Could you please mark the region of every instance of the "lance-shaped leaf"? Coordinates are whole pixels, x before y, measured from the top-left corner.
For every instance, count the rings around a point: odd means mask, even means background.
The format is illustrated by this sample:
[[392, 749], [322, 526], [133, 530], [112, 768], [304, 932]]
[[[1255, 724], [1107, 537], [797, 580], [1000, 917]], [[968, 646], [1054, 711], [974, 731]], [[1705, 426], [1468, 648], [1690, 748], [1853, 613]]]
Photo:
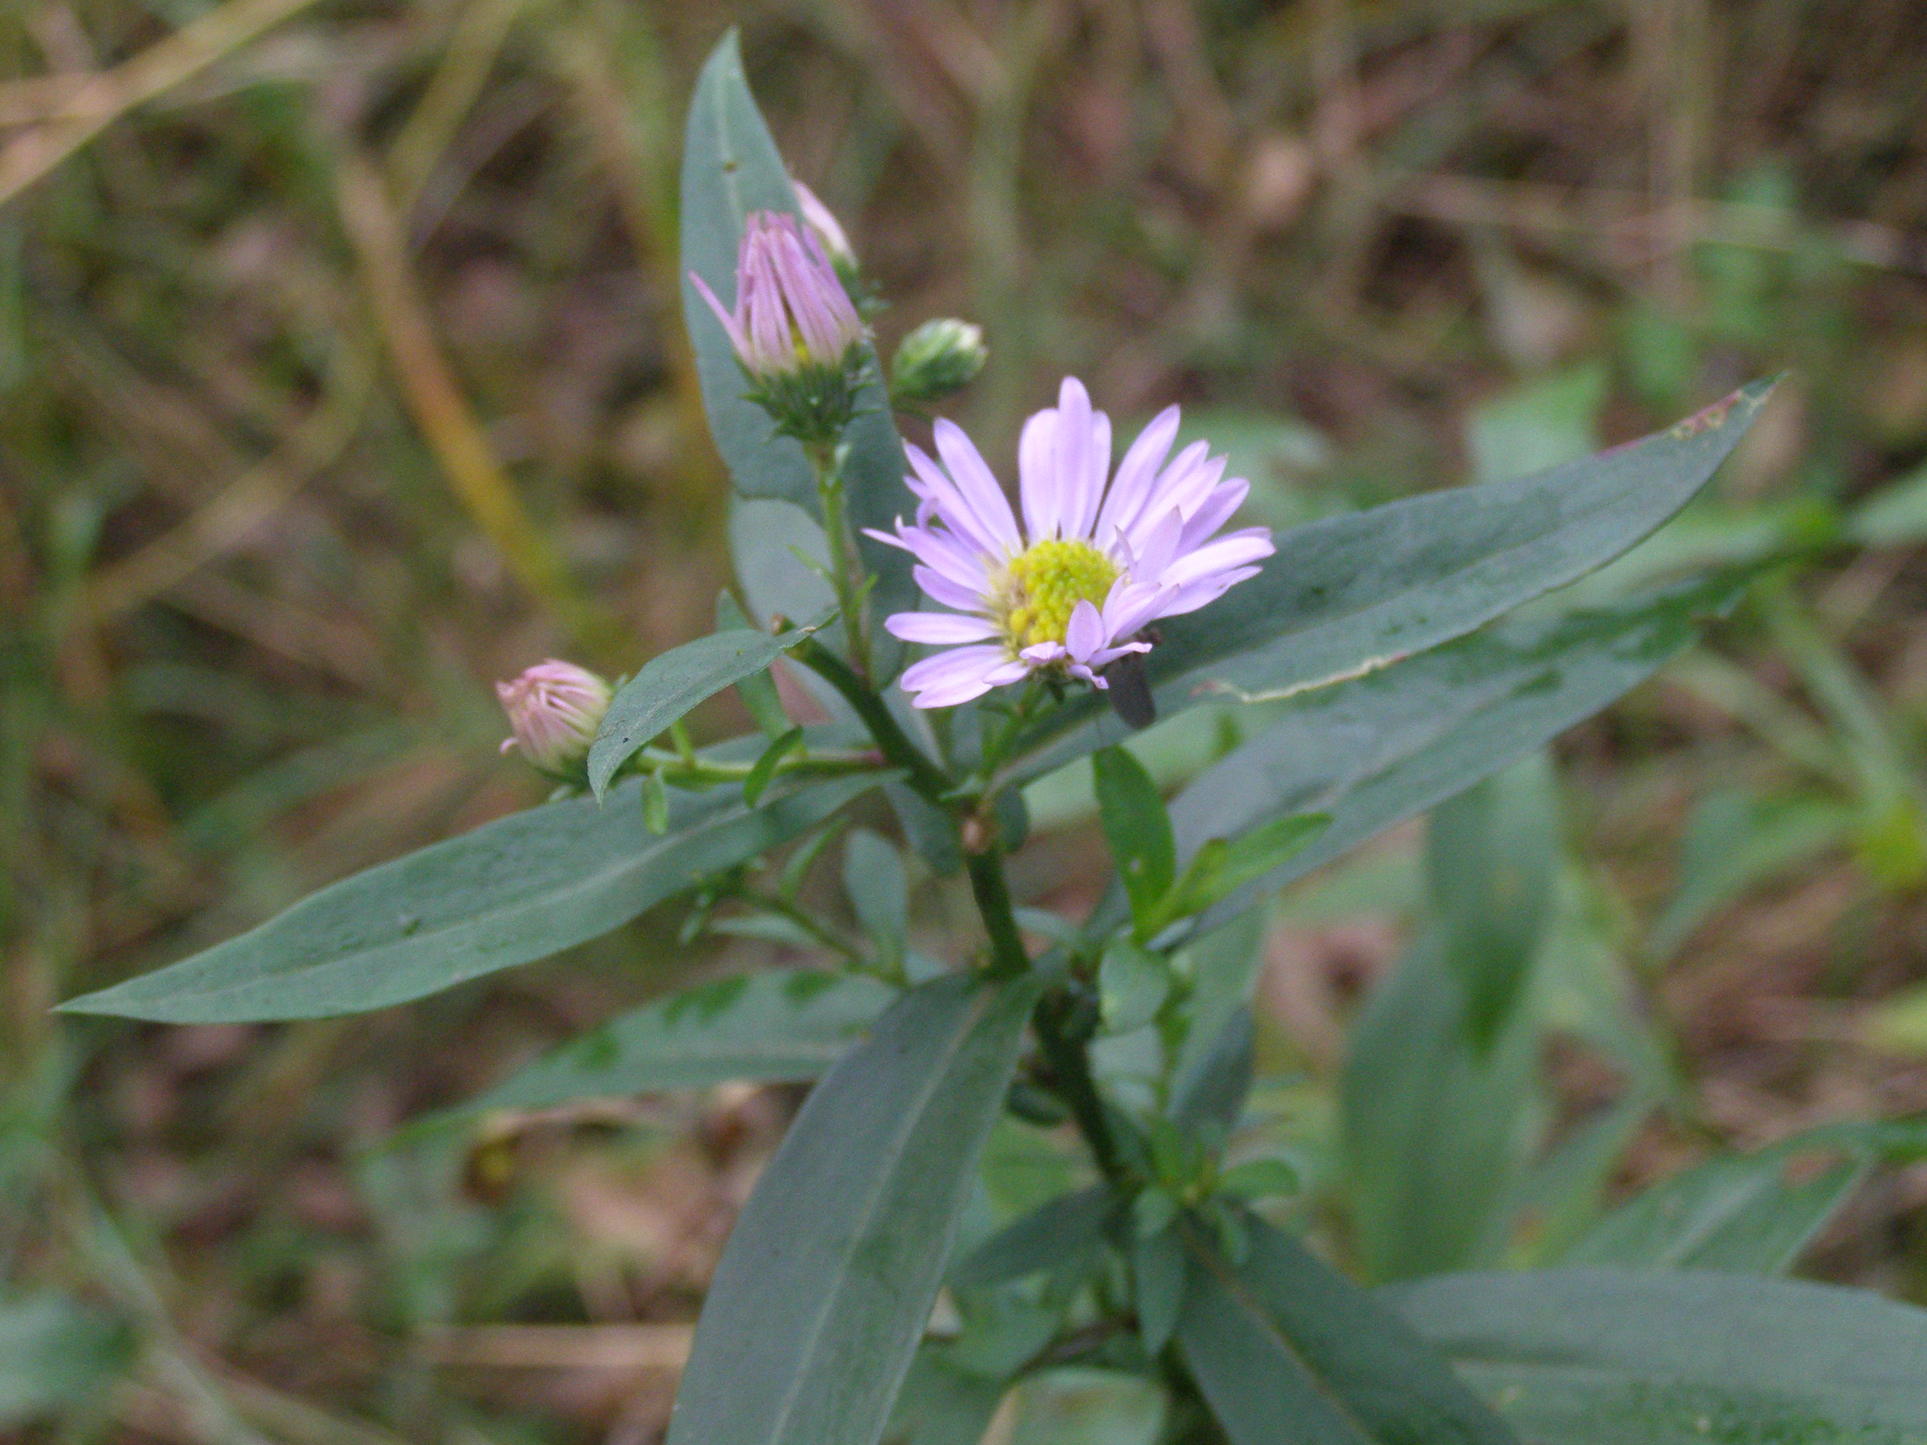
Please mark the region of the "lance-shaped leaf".
[[[1650, 534], [1697, 493], [1738, 441], [1771, 392], [1771, 382], [1752, 384], [1697, 415], [1647, 439], [1515, 480], [1436, 492], [1284, 532], [1262, 572], [1197, 613], [1161, 623], [1163, 639], [1145, 659], [1161, 716], [1172, 716], [1205, 691], [1276, 697], [1366, 673], [1467, 633], [1504, 613], [1607, 563]], [[1029, 753], [1016, 770], [1030, 777], [1129, 735], [1100, 698], [1086, 695], [1053, 716], [1024, 740]]]
[[894, 1001], [898, 991], [869, 976], [788, 970], [727, 978], [679, 992], [623, 1014], [555, 1049], [463, 1108], [463, 1112], [484, 1109], [543, 1109], [586, 1098], [631, 1096], [652, 1091], [701, 1088], [736, 1080], [765, 1082], [813, 1080], [833, 1065]]
[[637, 780], [618, 787], [604, 804], [578, 797], [521, 812], [326, 887], [251, 931], [183, 961], [62, 1005], [66, 1010], [174, 1022], [226, 1022], [319, 1017], [365, 1011], [425, 996], [477, 977], [540, 958], [615, 929], [653, 905], [810, 828], [886, 775], [801, 782], [749, 809], [724, 792], [671, 794], [668, 831], [659, 837], [646, 827]]
[[1449, 1275], [1378, 1291], [1433, 1345], [1453, 1359], [1468, 1382], [1499, 1407], [1531, 1445], [1706, 1445], [1710, 1441], [1755, 1445], [1927, 1445], [1927, 1312], [1859, 1291], [1817, 1284], [1725, 1274], [1564, 1269], [1525, 1273]]
[[[682, 268], [699, 274], [726, 305], [735, 301], [737, 255], [746, 217], [755, 210], [772, 210], [800, 216], [791, 180], [747, 85], [737, 34], [732, 30], [715, 48], [702, 70], [691, 102], [681, 178]], [[746, 384], [725, 331], [691, 286], [684, 285], [685, 312], [712, 434], [739, 491], [748, 496], [779, 498], [818, 512], [815, 484], [799, 443], [776, 435], [769, 415], [745, 396]], [[864, 569], [876, 579], [870, 600], [880, 615], [912, 607], [917, 596], [908, 554], [860, 535], [863, 527], [886, 527], [898, 513], [913, 510], [904, 482], [907, 466], [873, 348], [865, 345], [869, 374], [858, 398], [858, 415], [847, 431], [843, 474], [850, 521]], [[885, 634], [874, 639], [879, 652], [894, 657], [901, 650]]]
[[704, 701], [732, 685], [764, 672], [777, 658], [821, 627], [825, 619], [775, 635], [751, 629], [733, 629], [698, 638], [656, 655], [616, 691], [588, 755], [588, 777], [597, 798], [605, 795], [618, 770], [640, 749]]
[[1252, 1216], [1243, 1217], [1251, 1245], [1242, 1265], [1229, 1263], [1203, 1230], [1188, 1222], [1181, 1226], [1191, 1272], [1175, 1335], [1185, 1363], [1233, 1445], [1510, 1445], [1516, 1438], [1396, 1313], [1338, 1275], [1292, 1239]]
[[[1728, 577], [1666, 590], [1609, 608], [1545, 620], [1515, 620], [1375, 673], [1302, 696], [1273, 724], [1196, 778], [1171, 806], [1180, 860], [1190, 860], [1213, 838], [1242, 836], [1293, 815], [1325, 816], [1329, 823], [1284, 862], [1201, 914], [1195, 929], [1201, 935], [1234, 917], [1259, 896], [1304, 875], [1378, 832], [1490, 776], [1621, 696], [1694, 640], [1699, 619], [1729, 607], [1743, 581]], [[1111, 890], [1087, 930], [1094, 934], [1119, 927], [1127, 908], [1120, 889]]]
[[1233, 915], [1260, 892], [1302, 876], [1388, 826], [1430, 807], [1505, 767], [1615, 700], [1689, 645], [1702, 618], [1728, 607], [1742, 584], [1735, 579], [1720, 579], [1651, 595], [1613, 608], [1542, 621], [1512, 623], [1430, 652], [1378, 673], [1305, 696], [1285, 716], [1196, 779], [1172, 805], [1181, 858], [1213, 839], [1264, 826], [1282, 814], [1323, 812], [1331, 823], [1287, 862], [1202, 915], [1206, 929]]
[[1037, 986], [1030, 976], [997, 985], [953, 974], [909, 992], [813, 1091], [738, 1221], [710, 1288], [669, 1431], [670, 1445], [876, 1445], [932, 1307], [986, 1136], [1000, 1111]]
[[1559, 1257], [1563, 1266], [1604, 1266], [1776, 1273], [1791, 1269], [1804, 1249], [1853, 1194], [1879, 1159], [1907, 1162], [1918, 1158], [1927, 1127], [1846, 1122], [1808, 1131], [1753, 1154], [1715, 1157], [1661, 1180], [1601, 1219]]

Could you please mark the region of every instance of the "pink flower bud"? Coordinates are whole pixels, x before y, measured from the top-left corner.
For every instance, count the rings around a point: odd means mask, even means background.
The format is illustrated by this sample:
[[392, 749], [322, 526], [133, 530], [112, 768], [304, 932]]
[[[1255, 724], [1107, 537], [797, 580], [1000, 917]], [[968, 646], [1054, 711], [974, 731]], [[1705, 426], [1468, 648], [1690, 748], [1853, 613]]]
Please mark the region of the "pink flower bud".
[[567, 774], [582, 765], [610, 703], [612, 691], [606, 680], [572, 663], [550, 659], [529, 668], [512, 681], [496, 683], [496, 692], [506, 712], [513, 735], [501, 744], [504, 753], [517, 747], [535, 768], [551, 774]]
[[725, 308], [708, 285], [692, 271], [690, 280], [722, 324], [743, 367], [754, 381], [780, 381], [810, 367], [843, 370], [852, 349], [867, 336], [865, 328], [815, 232], [800, 227], [792, 215], [766, 211], [749, 215], [739, 253], [734, 311]]
[[816, 194], [800, 180], [794, 180], [793, 185], [800, 213], [805, 224], [821, 243], [832, 263], [838, 266], [855, 264], [854, 251], [845, 232], [834, 214]]

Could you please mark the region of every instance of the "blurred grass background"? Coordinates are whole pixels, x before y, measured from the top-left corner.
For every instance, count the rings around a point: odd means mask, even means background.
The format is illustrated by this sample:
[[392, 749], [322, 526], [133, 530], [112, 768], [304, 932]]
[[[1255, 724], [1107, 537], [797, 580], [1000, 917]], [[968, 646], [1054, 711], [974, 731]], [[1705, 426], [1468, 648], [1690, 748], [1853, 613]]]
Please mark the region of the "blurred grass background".
[[[984, 324], [993, 365], [952, 410], [998, 458], [1068, 370], [1122, 418], [1180, 399], [1262, 484], [1257, 505], [1279, 523], [1529, 466], [1665, 424], [1757, 374], [1793, 373], [1679, 544], [1702, 557], [1834, 540], [1658, 683], [1561, 745], [1574, 835], [1610, 938], [1691, 1086], [1692, 1106], [1652, 1125], [1636, 1158], [1648, 1172], [1827, 1119], [1927, 1108], [1927, 859], [1920, 767], [1927, 736], [1927, 10], [1906, 0], [1477, 0], [667, 3], [663, 0], [15, 0], [0, 21], [0, 1437], [52, 1441], [652, 1441], [707, 1265], [789, 1102], [780, 1092], [651, 1103], [614, 1117], [413, 1151], [379, 1147], [395, 1125], [495, 1079], [535, 1048], [720, 957], [657, 919], [568, 959], [370, 1018], [269, 1028], [141, 1028], [55, 1019], [53, 1002], [210, 944], [328, 880], [538, 798], [540, 786], [499, 759], [491, 680], [553, 653], [619, 670], [706, 627], [727, 572], [724, 494], [681, 338], [674, 219], [681, 112], [698, 62], [728, 23], [741, 23], [753, 82], [792, 165], [844, 219], [889, 300], [882, 341], [944, 312]], [[1278, 917], [1266, 998], [1277, 1051], [1328, 1085], [1351, 1000], [1395, 948], [1400, 905], [1381, 865]], [[1884, 1174], [1821, 1245], [1817, 1270], [1927, 1301], [1927, 1173]], [[1035, 852], [1024, 887], [1071, 901], [1103, 856], [1075, 827]], [[1577, 1056], [1550, 1061], [1574, 1100], [1606, 1087]], [[1070, 1440], [1046, 1401], [1027, 1438]]]

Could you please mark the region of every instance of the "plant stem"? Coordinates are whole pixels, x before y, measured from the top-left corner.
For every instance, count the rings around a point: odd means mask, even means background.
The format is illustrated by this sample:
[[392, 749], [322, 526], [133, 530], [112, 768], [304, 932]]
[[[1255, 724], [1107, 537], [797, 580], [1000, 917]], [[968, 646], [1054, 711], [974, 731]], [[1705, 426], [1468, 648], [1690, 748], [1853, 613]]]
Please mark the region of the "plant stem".
[[991, 944], [993, 973], [1005, 978], [1026, 972], [1030, 965], [1015, 919], [1000, 849], [993, 846], [989, 851], [966, 853], [968, 874], [973, 894]]
[[[863, 721], [886, 760], [905, 771], [908, 784], [957, 824], [973, 895], [991, 946], [993, 975], [1014, 978], [1032, 967], [1016, 922], [1000, 845], [993, 835], [986, 840], [971, 840], [963, 826], [967, 800], [959, 796], [954, 782], [909, 739], [881, 699], [846, 662], [812, 636], [797, 646], [791, 656], [829, 682]], [[1118, 1180], [1126, 1176], [1090, 1066], [1087, 1046], [1064, 1029], [1065, 997], [1061, 994], [1046, 994], [1033, 1019], [1054, 1089], [1067, 1106], [1105, 1176]]]
[[[1121, 1178], [1124, 1172], [1090, 1065], [1088, 1048], [1065, 1029], [1066, 996], [1055, 991], [1042, 999], [1032, 1019], [1055, 1091], [1069, 1108], [1098, 1165], [1107, 1178]], [[994, 974], [1013, 977], [1030, 967], [1014, 915], [1000, 846], [994, 842], [982, 851], [967, 853], [967, 866], [973, 894], [991, 942]]]
[[859, 677], [870, 677], [870, 655], [866, 636], [862, 589], [855, 575], [855, 562], [846, 523], [842, 469], [843, 447], [837, 443], [813, 443], [804, 447], [816, 484], [829, 546], [832, 583], [848, 639], [852, 666]]
[[[660, 772], [664, 782], [680, 786], [699, 787], [746, 781], [755, 767], [754, 763], [724, 763], [700, 759], [686, 760], [676, 753], [650, 747], [639, 753], [633, 765], [640, 772]], [[777, 762], [775, 776], [808, 773], [819, 776], [839, 776], [879, 770], [887, 765], [887, 760], [879, 752], [867, 751], [805, 754], [788, 757]]]
[[1032, 1019], [1055, 1091], [1067, 1105], [1101, 1172], [1109, 1179], [1121, 1181], [1126, 1175], [1090, 1065], [1088, 1050], [1084, 1042], [1073, 1038], [1064, 1028], [1064, 995], [1052, 992], [1041, 1001]]
[[891, 765], [904, 769], [909, 784], [930, 803], [947, 812], [954, 812], [953, 783], [902, 730], [878, 694], [842, 659], [813, 636], [802, 641], [791, 653], [795, 660], [823, 677], [856, 712]]

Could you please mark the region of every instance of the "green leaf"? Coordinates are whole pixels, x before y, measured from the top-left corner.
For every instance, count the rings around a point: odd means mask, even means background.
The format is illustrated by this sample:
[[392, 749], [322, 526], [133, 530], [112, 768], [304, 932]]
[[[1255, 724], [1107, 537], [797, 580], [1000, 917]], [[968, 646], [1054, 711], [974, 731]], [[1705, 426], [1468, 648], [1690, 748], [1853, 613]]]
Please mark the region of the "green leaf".
[[[702, 276], [725, 304], [733, 304], [738, 249], [748, 213], [761, 209], [799, 215], [792, 183], [746, 82], [737, 34], [732, 29], [714, 49], [702, 70], [691, 102], [681, 177], [681, 266]], [[777, 435], [766, 412], [745, 397], [746, 383], [723, 328], [692, 286], [684, 286], [684, 309], [712, 434], [739, 491], [750, 497], [783, 499], [817, 513], [815, 485], [800, 445]], [[862, 535], [862, 527], [886, 528], [895, 516], [914, 509], [903, 479], [908, 469], [873, 348], [864, 345], [870, 374], [858, 397], [858, 415], [843, 438], [848, 447], [843, 469], [849, 520], [863, 567], [876, 581], [869, 600], [880, 616], [910, 608], [917, 597], [908, 554]], [[900, 648], [880, 630], [874, 642], [886, 663], [900, 654]]]
[[1243, 1266], [1232, 1266], [1194, 1222], [1182, 1227], [1191, 1272], [1176, 1337], [1186, 1365], [1233, 1445], [1516, 1445], [1512, 1434], [1398, 1315], [1342, 1278], [1292, 1239], [1253, 1216], [1244, 1216], [1251, 1244]]
[[1183, 1132], [1209, 1131], [1222, 1141], [1240, 1117], [1251, 1088], [1254, 1069], [1254, 1025], [1250, 1006], [1240, 1006], [1227, 1019], [1209, 1046], [1192, 1057], [1173, 1083], [1169, 1116]]
[[1101, 1240], [1103, 1229], [1117, 1211], [1117, 1198], [1105, 1186], [1094, 1186], [1052, 1199], [1012, 1222], [957, 1262], [949, 1272], [948, 1283], [956, 1289], [978, 1288], [1061, 1268], [1068, 1257], [1078, 1256]]
[[1197, 778], [1171, 808], [1182, 857], [1206, 840], [1264, 826], [1280, 815], [1316, 809], [1331, 815], [1330, 826], [1287, 862], [1203, 914], [1200, 926], [1209, 929], [1260, 895], [1304, 875], [1389, 825], [1430, 807], [1499, 770], [1613, 701], [1691, 643], [1700, 618], [1729, 606], [1742, 584], [1730, 578], [1650, 594], [1616, 607], [1544, 620], [1514, 621], [1359, 679], [1303, 696], [1282, 718]]
[[933, 1304], [984, 1142], [1002, 1104], [1037, 987], [1032, 975], [996, 985], [952, 974], [910, 992], [883, 1017], [868, 1040], [832, 1069], [810, 1096], [736, 1224], [708, 1294], [670, 1428], [667, 1445], [875, 1445]]
[[1174, 922], [1205, 912], [1253, 880], [1272, 871], [1306, 848], [1329, 826], [1331, 819], [1326, 814], [1312, 813], [1279, 817], [1232, 838], [1209, 838], [1190, 855], [1184, 872], [1151, 913], [1149, 932], [1154, 933]]
[[776, 635], [750, 630], [721, 631], [658, 654], [616, 692], [588, 755], [588, 779], [598, 799], [604, 795], [617, 772], [631, 756], [705, 700], [742, 679], [763, 673], [779, 655], [811, 635], [828, 618]]
[[[645, 827], [653, 834], [661, 836], [667, 833], [670, 825], [670, 805], [666, 786], [659, 772], [650, 772], [641, 779], [641, 806]], [[746, 797], [745, 801], [753, 805], [755, 799]]]
[[99, 1398], [111, 1379], [131, 1362], [134, 1340], [122, 1321], [68, 1296], [50, 1293], [0, 1295], [0, 1428], [21, 1427]]
[[[1804, 1249], [1865, 1179], [1877, 1151], [1835, 1131], [1816, 1137], [1798, 1137], [1750, 1155], [1712, 1158], [1664, 1179], [1601, 1219], [1560, 1257], [1561, 1265], [1686, 1269], [1779, 1274], [1791, 1269]], [[1816, 1154], [1829, 1156], [1825, 1165], [1796, 1179], [1789, 1172], [1797, 1161], [1813, 1162]]]
[[64, 1010], [173, 1022], [228, 1022], [318, 1017], [365, 1011], [419, 998], [496, 971], [538, 959], [610, 931], [718, 871], [738, 864], [818, 824], [879, 780], [873, 776], [800, 782], [752, 811], [723, 793], [673, 795], [667, 835], [649, 833], [638, 798], [639, 780], [623, 784], [606, 807], [587, 797], [554, 802], [513, 815], [333, 884], [249, 932], [176, 964], [61, 1005]]
[[1690, 816], [1682, 843], [1677, 886], [1651, 930], [1647, 945], [1654, 958], [1669, 958], [1712, 913], [1756, 887], [1844, 844], [1854, 823], [1850, 805], [1833, 798], [1797, 795], [1767, 798], [1738, 791], [1718, 791], [1705, 796]]
[[[1281, 533], [1262, 573], [1199, 612], [1162, 623], [1163, 641], [1145, 658], [1162, 716], [1170, 716], [1212, 692], [1281, 697], [1365, 674], [1459, 636], [1618, 557], [1678, 511], [1710, 478], [1764, 405], [1773, 383], [1755, 383], [1655, 436], [1520, 479], [1433, 493]], [[1128, 734], [1099, 698], [1085, 697], [1061, 710], [1027, 736], [1020, 774], [1033, 777]]]
[[[774, 679], [768, 672], [759, 672], [738, 680], [736, 685], [739, 696], [761, 732], [773, 740], [781, 737], [790, 730], [791, 723], [782, 705]], [[716, 628], [718, 632], [737, 630], [757, 630], [734, 596], [724, 590], [718, 597]], [[797, 611], [795, 616], [816, 616], [827, 609], [827, 600], [822, 604]]]
[[1521, 1118], [1537, 1094], [1537, 1029], [1519, 1017], [1488, 1046], [1475, 1045], [1467, 1017], [1468, 1000], [1436, 933], [1420, 941], [1374, 989], [1352, 1032], [1341, 1085], [1340, 1112], [1345, 1179], [1360, 1258], [1371, 1279], [1403, 1278], [1484, 1263], [1499, 1246], [1500, 1213], [1522, 1162]]
[[1149, 1236], [1139, 1235], [1132, 1242], [1132, 1270], [1133, 1300], [1137, 1316], [1139, 1338], [1145, 1351], [1153, 1357], [1162, 1351], [1174, 1333], [1183, 1304], [1187, 1273], [1186, 1255], [1176, 1230], [1166, 1229]]
[[1155, 783], [1139, 761], [1122, 747], [1101, 748], [1093, 757], [1096, 794], [1102, 828], [1143, 937], [1148, 937], [1155, 908], [1171, 888], [1176, 868], [1175, 843], [1164, 801]]
[[1503, 1031], [1526, 988], [1552, 906], [1557, 868], [1564, 851], [1560, 835], [1555, 780], [1544, 755], [1524, 761], [1446, 801], [1431, 814], [1425, 860], [1432, 911], [1442, 934], [1442, 956], [1467, 993], [1466, 1028], [1472, 1042], [1483, 1050]]
[[759, 756], [743, 783], [742, 796], [745, 804], [754, 808], [776, 775], [777, 769], [786, 757], [800, 748], [804, 740], [804, 729], [797, 725], [775, 737]]
[[1533, 1445], [1927, 1445], [1927, 1312], [1857, 1291], [1809, 1283], [1719, 1274], [1563, 1269], [1543, 1272], [1446, 1276], [1380, 1291], [1431, 1343], [1454, 1359], [1468, 1382], [1499, 1408]]
[[902, 960], [908, 940], [908, 885], [903, 862], [896, 848], [879, 835], [867, 829], [855, 829], [847, 840], [844, 861], [844, 887], [858, 921], [889, 964]]
[[1273, 1156], [1245, 1161], [1228, 1169], [1219, 1177], [1217, 1188], [1220, 1192], [1246, 1199], [1255, 1199], [1293, 1194], [1301, 1187], [1298, 1172], [1288, 1161]]
[[928, 1347], [919, 1351], [893, 1409], [884, 1437], [886, 1445], [980, 1445], [1005, 1394], [1006, 1386], [1002, 1380], [989, 1380], [958, 1367], [947, 1347]]
[[1106, 948], [1100, 964], [1098, 983], [1101, 1015], [1107, 1033], [1127, 1034], [1152, 1022], [1171, 992], [1171, 974], [1168, 960], [1126, 937], [1119, 937]]
[[815, 1079], [833, 1065], [893, 1002], [897, 991], [871, 977], [796, 970], [735, 976], [690, 988], [620, 1015], [547, 1054], [461, 1109], [464, 1113], [489, 1109], [539, 1110], [587, 1098], [631, 1096], [654, 1091], [703, 1088], [735, 1080], [767, 1082]]

